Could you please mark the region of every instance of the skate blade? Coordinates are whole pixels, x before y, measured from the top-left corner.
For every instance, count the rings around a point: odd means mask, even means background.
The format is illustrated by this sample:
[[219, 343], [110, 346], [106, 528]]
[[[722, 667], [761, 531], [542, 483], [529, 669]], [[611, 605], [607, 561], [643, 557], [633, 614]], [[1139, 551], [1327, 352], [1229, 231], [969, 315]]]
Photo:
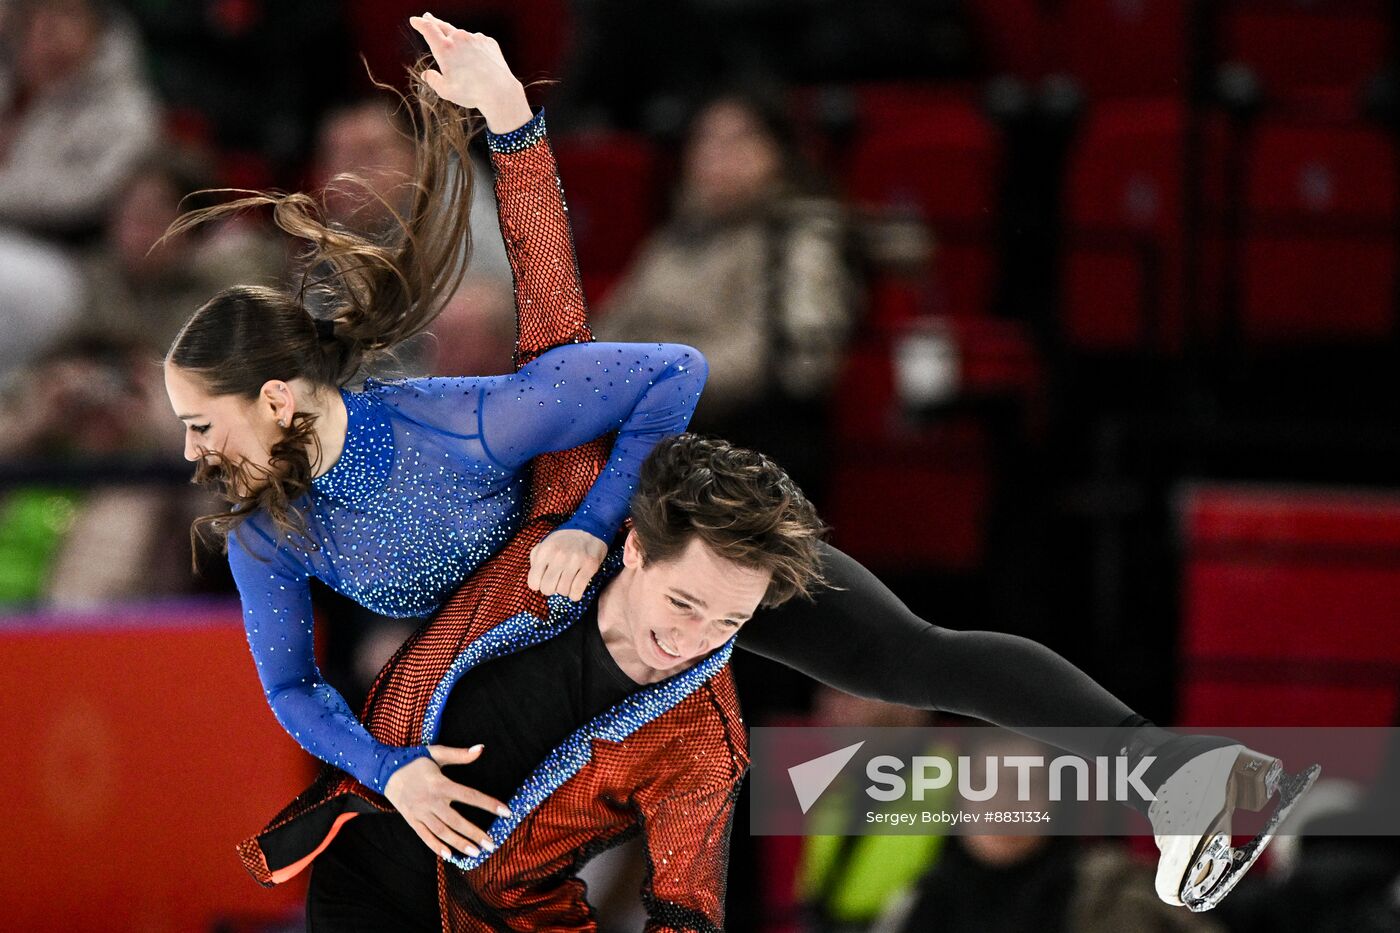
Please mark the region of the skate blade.
[[[1183, 903], [1194, 913], [1212, 909], [1228, 894], [1263, 852], [1293, 808], [1312, 786], [1322, 769], [1316, 764], [1295, 775], [1286, 775], [1275, 762], [1253, 789], [1243, 788], [1241, 805], [1250, 810], [1262, 809], [1262, 804], [1277, 791], [1278, 804], [1262, 831], [1241, 847], [1233, 848], [1227, 833], [1214, 833], [1183, 880], [1179, 894]], [[1267, 795], [1261, 799], [1258, 788], [1263, 788]]]

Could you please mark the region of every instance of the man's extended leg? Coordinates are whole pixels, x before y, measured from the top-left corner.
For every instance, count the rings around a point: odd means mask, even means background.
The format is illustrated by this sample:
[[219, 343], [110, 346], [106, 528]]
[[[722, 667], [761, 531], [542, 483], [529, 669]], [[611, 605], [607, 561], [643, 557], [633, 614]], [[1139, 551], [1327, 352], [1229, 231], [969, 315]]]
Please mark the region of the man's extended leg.
[[[762, 611], [739, 636], [740, 646], [800, 671], [828, 685], [864, 697], [976, 717], [1085, 757], [1123, 755], [1130, 770], [1147, 755], [1155, 760], [1142, 779], [1162, 803], [1143, 810], [1152, 823], [1159, 848], [1158, 896], [1200, 911], [1219, 902], [1267, 844], [1272, 831], [1317, 777], [1316, 766], [1294, 777], [1283, 773], [1279, 762], [1220, 736], [1179, 735], [1151, 724], [1058, 654], [1031, 640], [1003, 633], [948, 630], [919, 619], [869, 570], [833, 547], [823, 546], [824, 571], [833, 588], [820, 590], [813, 601], [795, 599], [776, 609]], [[1229, 817], [1235, 808], [1261, 809], [1275, 795], [1279, 800], [1268, 831], [1238, 850], [1229, 846]], [[1080, 727], [1115, 729], [1106, 743]], [[1183, 811], [1210, 828], [1191, 827], [1179, 820]], [[1177, 812], [1175, 825], [1165, 814]]]
[[[856, 695], [905, 705], [969, 715], [1066, 748], [1056, 726], [1116, 728], [1133, 716], [1133, 711], [1082, 671], [1043, 645], [1020, 636], [988, 631], [957, 631], [930, 624], [912, 613], [896, 595], [860, 563], [835, 548], [823, 544], [823, 571], [835, 588], [821, 590], [814, 601], [797, 598], [776, 609], [762, 610], [739, 635], [738, 646], [793, 668], [825, 684]], [[1067, 748], [1088, 757], [1103, 753], [1102, 748]]]

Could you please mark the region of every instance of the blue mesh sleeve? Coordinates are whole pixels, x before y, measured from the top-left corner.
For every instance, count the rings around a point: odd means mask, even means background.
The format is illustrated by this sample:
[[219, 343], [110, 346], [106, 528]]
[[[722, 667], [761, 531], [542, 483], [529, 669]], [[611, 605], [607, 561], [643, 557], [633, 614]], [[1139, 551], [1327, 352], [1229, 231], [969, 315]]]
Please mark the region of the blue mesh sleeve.
[[402, 748], [381, 744], [371, 736], [339, 693], [322, 679], [314, 656], [313, 619], [308, 575], [278, 551], [260, 530], [246, 523], [228, 537], [229, 564], [242, 601], [245, 630], [265, 696], [278, 722], [310, 754], [348, 773], [380, 794], [392, 773], [406, 763], [428, 754], [425, 746]]
[[709, 370], [703, 356], [693, 348], [676, 344], [587, 343], [561, 346], [548, 351], [513, 374], [484, 380], [479, 406], [481, 441], [487, 455], [501, 467], [515, 471], [539, 453], [568, 449], [612, 431], [618, 431], [609, 462], [574, 515], [560, 526], [585, 531], [608, 543], [626, 516], [644, 458], [662, 438], [686, 430]]
[[617, 429], [609, 463], [574, 515], [560, 527], [585, 531], [609, 542], [626, 514], [642, 461], [659, 439], [686, 429], [709, 368], [698, 351], [679, 345], [589, 344], [586, 309], [563, 190], [541, 111], [511, 134], [489, 134], [503, 242], [512, 268], [517, 318], [519, 372], [501, 379], [483, 395], [479, 408], [481, 442], [498, 465], [514, 471], [536, 454], [567, 449]]

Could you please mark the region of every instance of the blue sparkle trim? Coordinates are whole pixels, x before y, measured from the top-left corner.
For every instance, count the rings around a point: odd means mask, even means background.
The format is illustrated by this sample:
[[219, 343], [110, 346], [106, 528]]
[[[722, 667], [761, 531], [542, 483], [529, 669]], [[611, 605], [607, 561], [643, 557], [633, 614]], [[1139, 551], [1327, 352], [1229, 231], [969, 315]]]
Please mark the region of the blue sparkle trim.
[[[641, 688], [573, 732], [534, 769], [507, 803], [511, 817], [497, 817], [486, 831], [497, 847], [558, 789], [591, 761], [593, 739], [621, 742], [642, 727], [672, 709], [728, 664], [736, 638], [732, 637], [700, 663], [665, 680]], [[456, 681], [475, 665], [549, 639], [575, 623], [609, 580], [622, 568], [621, 547], [611, 552], [582, 600], [576, 604], [561, 596], [550, 596], [548, 622], [529, 612], [520, 613], [493, 628], [459, 654], [434, 692], [423, 720], [423, 742], [430, 745], [435, 739], [445, 701]], [[464, 871], [481, 866], [493, 853], [484, 850], [477, 856], [454, 855], [447, 861]]]
[[527, 123], [515, 130], [502, 134], [494, 134], [488, 130], [485, 134], [489, 149], [494, 152], [506, 154], [519, 152], [529, 148], [546, 137], [545, 113], [543, 107]]
[[396, 455], [393, 431], [382, 402], [367, 392], [354, 392], [341, 388], [341, 393], [347, 412], [347, 430], [342, 452], [329, 470], [311, 481], [312, 487], [320, 493], [329, 496], [342, 504], [349, 504], [363, 500], [366, 495], [383, 487], [391, 474]]
[[447, 697], [459, 679], [469, 670], [486, 661], [511, 654], [554, 637], [579, 620], [588, 606], [596, 599], [601, 590], [622, 568], [622, 548], [618, 547], [609, 552], [600, 569], [587, 588], [583, 599], [576, 603], [559, 594], [547, 596], [548, 620], [543, 620], [533, 613], [521, 612], [496, 625], [466, 647], [455, 657], [432, 694], [424, 714], [422, 734], [425, 745], [434, 742], [440, 729], [440, 721]]

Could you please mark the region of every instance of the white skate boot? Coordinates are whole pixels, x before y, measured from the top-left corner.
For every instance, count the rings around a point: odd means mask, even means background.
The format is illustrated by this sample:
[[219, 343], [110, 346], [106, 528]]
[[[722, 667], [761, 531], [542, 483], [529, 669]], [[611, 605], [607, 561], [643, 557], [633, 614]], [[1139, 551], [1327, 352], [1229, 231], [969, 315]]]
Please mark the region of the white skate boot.
[[[1161, 785], [1148, 812], [1160, 854], [1155, 890], [1163, 901], [1198, 912], [1210, 909], [1220, 902], [1258, 858], [1290, 811], [1317, 778], [1321, 768], [1316, 764], [1296, 775], [1286, 775], [1279, 760], [1236, 744], [1216, 748], [1191, 758]], [[1239, 848], [1232, 847], [1231, 818], [1236, 807], [1259, 812], [1277, 792], [1278, 804], [1261, 833]]]

